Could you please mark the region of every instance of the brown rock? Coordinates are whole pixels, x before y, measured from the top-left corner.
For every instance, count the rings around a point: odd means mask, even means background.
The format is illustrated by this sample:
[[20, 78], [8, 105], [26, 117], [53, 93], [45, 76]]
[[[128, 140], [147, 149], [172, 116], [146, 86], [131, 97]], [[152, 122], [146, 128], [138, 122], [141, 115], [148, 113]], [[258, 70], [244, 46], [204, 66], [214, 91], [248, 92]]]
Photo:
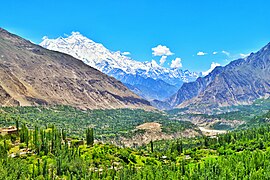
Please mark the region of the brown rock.
[[19, 105], [23, 106], [40, 105], [53, 105], [58, 104], [65, 105], [69, 105], [82, 108], [93, 109], [133, 108], [153, 109], [148, 101], [142, 99], [130, 91], [119, 81], [102, 73], [97, 70], [86, 65], [83, 62], [63, 53], [47, 50], [41, 47], [8, 32], [0, 28], [0, 105], [3, 106]]

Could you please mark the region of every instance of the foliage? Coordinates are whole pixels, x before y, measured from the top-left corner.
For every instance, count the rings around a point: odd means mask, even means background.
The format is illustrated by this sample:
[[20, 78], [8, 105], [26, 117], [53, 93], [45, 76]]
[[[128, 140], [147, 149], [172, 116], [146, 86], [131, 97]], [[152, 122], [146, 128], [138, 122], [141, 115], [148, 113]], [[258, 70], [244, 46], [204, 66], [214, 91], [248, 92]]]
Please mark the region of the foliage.
[[[0, 138], [0, 179], [270, 179], [270, 125], [227, 133], [214, 138], [204, 136], [187, 139], [180, 139], [167, 141], [163, 140], [150, 143], [137, 149], [125, 148], [121, 148], [113, 145], [97, 143], [91, 146], [70, 143], [64, 131], [57, 129], [54, 125], [45, 129], [36, 127], [30, 131], [23, 123], [19, 135], [17, 133], [16, 143], [11, 143], [11, 134]], [[18, 142], [25, 143], [27, 138], [29, 146], [24, 146], [25, 149], [18, 150], [19, 152], [15, 153], [16, 146], [18, 146]], [[89, 128], [88, 133], [93, 134]], [[29, 152], [24, 155], [21, 152]]]
[[14, 125], [14, 120], [20, 120], [21, 123], [25, 123], [31, 130], [37, 125], [43, 128], [53, 125], [58, 128], [64, 129], [67, 136], [75, 138], [81, 138], [85, 137], [84, 132], [89, 128], [95, 128], [95, 137], [100, 140], [105, 141], [122, 136], [129, 137], [134, 134], [133, 130], [139, 125], [148, 122], [157, 122], [162, 124], [162, 131], [169, 134], [181, 131], [187, 128], [193, 128], [193, 125], [189, 122], [178, 121], [174, 120], [170, 121], [170, 116], [160, 112], [154, 112], [150, 111], [126, 109], [106, 110], [82, 110], [67, 106], [62, 106], [48, 107], [41, 106], [37, 107], [4, 107], [0, 108], [0, 126], [7, 126]]
[[[58, 129], [55, 125], [30, 126], [21, 117], [19, 122], [20, 132], [16, 134], [10, 135], [0, 136], [0, 179], [106, 179], [168, 179], [255, 179], [270, 179], [270, 125], [265, 123], [261, 126], [231, 132], [213, 137], [202, 136], [198, 137], [169, 140], [152, 141], [147, 145], [139, 147], [136, 149], [120, 147], [110, 144], [96, 143], [92, 145], [93, 136], [98, 133], [92, 132], [91, 127], [84, 132], [83, 137], [89, 137], [88, 142], [90, 146], [84, 145], [85, 141], [71, 139], [66, 132], [69, 129]], [[253, 122], [268, 122], [270, 113], [270, 112], [260, 117], [256, 117]], [[93, 130], [97, 132], [97, 127]]]

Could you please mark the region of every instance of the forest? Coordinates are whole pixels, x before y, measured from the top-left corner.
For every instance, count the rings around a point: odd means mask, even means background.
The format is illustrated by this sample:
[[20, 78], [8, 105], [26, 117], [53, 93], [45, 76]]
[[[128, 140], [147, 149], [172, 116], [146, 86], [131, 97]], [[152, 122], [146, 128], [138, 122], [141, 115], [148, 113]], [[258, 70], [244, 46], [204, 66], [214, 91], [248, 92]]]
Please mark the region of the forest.
[[[67, 125], [68, 120], [63, 127], [49, 123], [54, 117], [48, 118], [48, 125], [37, 123], [33, 126], [29, 124], [19, 116], [10, 116], [6, 114], [5, 118], [11, 118], [6, 120], [8, 125], [13, 125], [20, 129], [18, 132], [0, 136], [0, 179], [165, 179], [270, 179], [270, 125], [267, 123], [270, 118], [270, 111], [264, 115], [254, 119], [255, 122], [264, 122], [256, 127], [232, 131], [225, 134], [212, 137], [204, 136], [200, 136], [192, 138], [183, 138], [168, 140], [151, 141], [149, 144], [135, 148], [120, 147], [109, 143], [103, 143], [96, 141], [96, 135], [99, 130], [97, 126], [93, 127], [89, 126], [81, 130], [81, 139], [69, 137], [68, 129], [72, 124]], [[29, 108], [23, 111], [30, 112]], [[35, 120], [40, 123], [40, 118]]]
[[82, 110], [68, 106], [57, 106], [52, 106], [48, 107], [44, 106], [32, 107], [4, 107], [0, 108], [0, 127], [7, 127], [14, 124], [15, 119], [18, 119], [21, 123], [25, 123], [32, 130], [36, 125], [43, 128], [52, 125], [65, 130], [67, 135], [75, 139], [83, 138], [85, 130], [89, 127], [95, 128], [95, 138], [104, 141], [108, 141], [120, 137], [129, 137], [134, 135], [134, 129], [139, 125], [148, 122], [159, 122], [162, 126], [162, 132], [170, 134], [192, 128], [194, 128], [193, 124], [185, 121], [171, 120], [169, 115], [163, 112], [157, 111], [150, 111], [126, 109], [104, 110]]

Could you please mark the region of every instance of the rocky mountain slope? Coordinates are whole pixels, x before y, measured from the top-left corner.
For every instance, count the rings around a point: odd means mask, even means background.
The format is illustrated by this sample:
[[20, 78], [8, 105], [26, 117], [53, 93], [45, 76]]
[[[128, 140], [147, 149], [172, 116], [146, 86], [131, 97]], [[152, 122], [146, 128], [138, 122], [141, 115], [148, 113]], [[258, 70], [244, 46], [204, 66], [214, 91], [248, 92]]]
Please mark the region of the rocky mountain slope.
[[41, 47], [10, 33], [3, 29], [0, 29], [0, 106], [7, 106], [18, 105], [25, 106], [46, 104], [60, 104], [92, 109], [107, 108], [152, 108], [149, 102], [141, 98], [133, 93], [117, 80], [104, 74], [69, 55], [45, 49]]
[[183, 84], [176, 94], [166, 101], [173, 107], [179, 107], [181, 108], [188, 107], [194, 111], [204, 112], [208, 109], [216, 108], [225, 106], [249, 104], [259, 98], [266, 98], [270, 96], [270, 43], [256, 53], [253, 53], [246, 58], [233, 61], [225, 67], [216, 67], [210, 74], [205, 77], [200, 77], [194, 82]]
[[40, 45], [48, 49], [70, 54], [72, 56], [81, 60], [87, 64], [101, 71], [106, 74], [114, 77], [129, 87], [132, 91], [149, 100], [158, 99], [163, 100], [176, 93], [183, 83], [193, 81], [200, 75], [187, 71], [183, 71], [180, 69], [171, 69], [162, 67], [154, 61], [148, 62], [141, 62], [133, 60], [127, 56], [123, 55], [120, 51], [114, 52], [110, 51], [101, 44], [93, 41], [82, 35], [78, 32], [74, 32], [69, 36], [64, 38], [60, 37], [56, 39], [52, 39], [44, 38]]

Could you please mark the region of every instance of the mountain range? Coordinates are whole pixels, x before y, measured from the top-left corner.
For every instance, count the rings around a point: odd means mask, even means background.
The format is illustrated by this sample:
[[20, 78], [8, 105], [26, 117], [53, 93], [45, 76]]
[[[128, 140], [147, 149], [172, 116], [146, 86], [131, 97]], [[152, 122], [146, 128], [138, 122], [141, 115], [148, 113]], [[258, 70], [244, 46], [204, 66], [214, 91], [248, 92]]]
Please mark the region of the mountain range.
[[0, 106], [13, 106], [54, 105], [58, 104], [65, 105], [69, 105], [85, 109], [103, 109], [126, 108], [134, 108], [153, 109], [149, 102], [136, 95], [127, 88], [119, 81], [87, 65], [81, 61], [69, 55], [54, 51], [48, 50], [38, 45], [32, 43], [1, 28], [0, 29]]
[[109, 50], [101, 44], [97, 43], [77, 32], [72, 32], [71, 35], [64, 38], [60, 37], [56, 39], [48, 39], [46, 36], [40, 44], [43, 47], [48, 49], [65, 53], [83, 61], [86, 64], [101, 71], [102, 72], [119, 80], [127, 86], [131, 90], [145, 99], [150, 100], [164, 100], [177, 92], [184, 82], [188, 82], [195, 81], [201, 74], [175, 68], [166, 68], [159, 65], [153, 60], [149, 62], [141, 62], [134, 60], [127, 56], [123, 55], [120, 51], [114, 52]]
[[184, 108], [193, 112], [206, 113], [210, 110], [233, 105], [244, 105], [251, 104], [255, 100], [261, 98], [268, 98], [270, 95], [270, 43], [256, 53], [251, 53], [248, 57], [239, 59], [231, 62], [224, 67], [217, 67], [205, 77], [200, 77], [194, 82], [184, 83], [177, 93], [163, 102], [155, 102], [160, 108]]
[[[146, 99], [151, 99], [154, 106], [160, 109], [182, 108], [189, 112], [204, 113], [208, 113], [215, 109], [236, 105], [245, 105], [250, 104], [257, 99], [270, 97], [270, 43], [255, 53], [251, 53], [248, 57], [235, 60], [223, 67], [221, 66], [217, 67], [210, 73], [204, 77], [199, 77], [197, 73], [192, 73], [178, 69], [170, 69], [162, 67], [154, 61], [148, 62], [139, 62], [121, 54], [120, 52], [112, 52], [106, 49], [103, 45], [94, 42], [78, 33], [73, 33], [69, 37], [52, 40], [45, 38], [41, 44], [43, 47], [34, 44], [20, 37], [10, 33], [5, 30], [0, 28], [0, 106], [6, 106], [19, 105], [23, 106], [42, 105], [52, 105], [57, 104], [68, 105], [88, 109], [138, 108], [149, 109], [154, 109]], [[189, 83], [194, 79], [198, 77], [195, 81]], [[169, 97], [167, 96], [176, 93]]]

